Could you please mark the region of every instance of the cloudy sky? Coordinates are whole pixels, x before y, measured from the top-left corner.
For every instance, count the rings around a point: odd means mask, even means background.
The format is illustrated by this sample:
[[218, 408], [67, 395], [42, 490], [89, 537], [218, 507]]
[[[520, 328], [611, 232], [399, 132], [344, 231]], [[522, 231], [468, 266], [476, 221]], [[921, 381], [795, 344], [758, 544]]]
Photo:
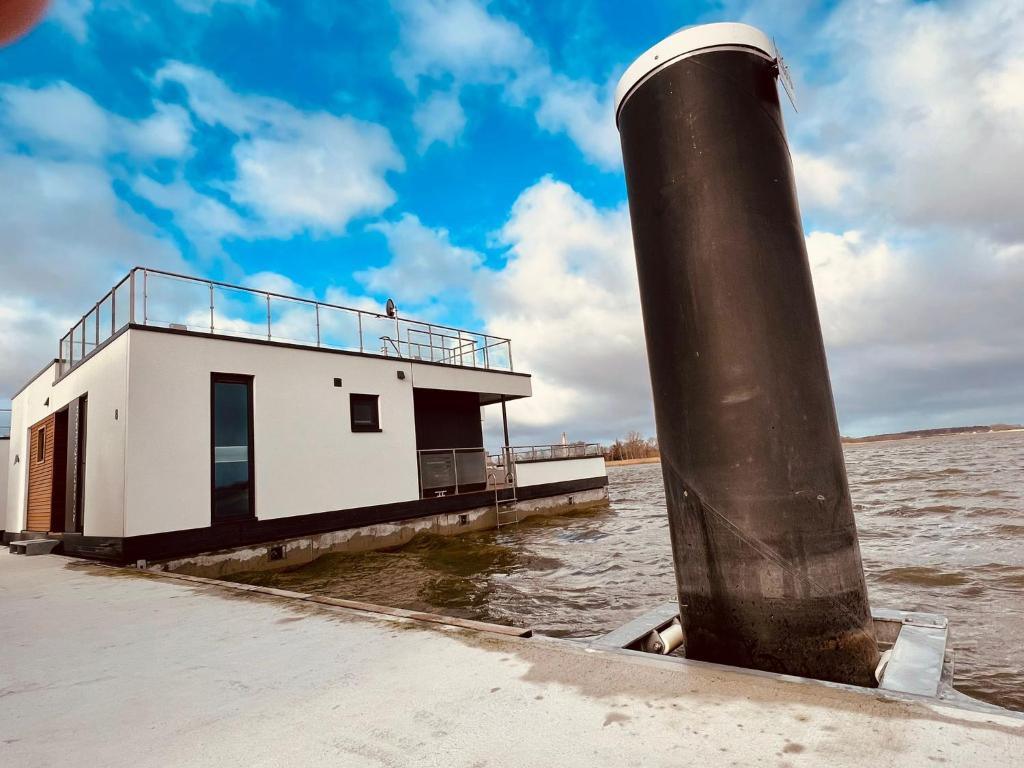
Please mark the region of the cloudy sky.
[[785, 111], [841, 426], [845, 434], [1024, 419], [1024, 7], [1019, 1], [630, 3], [439, 0], [394, 1], [266, 0], [55, 0], [47, 21], [0, 54], [0, 391], [10, 395], [56, 353], [57, 340], [131, 265], [147, 265], [376, 308], [392, 295], [404, 313], [512, 337], [516, 367], [533, 373], [535, 397], [509, 406], [516, 442], [552, 441], [564, 430], [574, 439], [607, 440], [633, 429], [654, 432], [620, 155], [610, 101], [616, 79], [636, 55], [680, 26], [725, 19], [751, 22], [775, 37], [793, 72], [801, 112]]

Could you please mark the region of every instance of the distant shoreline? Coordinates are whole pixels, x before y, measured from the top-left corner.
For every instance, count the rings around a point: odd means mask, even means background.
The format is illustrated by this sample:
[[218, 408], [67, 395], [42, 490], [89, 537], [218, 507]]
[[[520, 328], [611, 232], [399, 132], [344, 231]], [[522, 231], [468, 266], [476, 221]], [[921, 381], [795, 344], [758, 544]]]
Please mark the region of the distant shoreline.
[[889, 433], [860, 437], [841, 437], [843, 444], [856, 444], [900, 440], [955, 436], [967, 434], [991, 433], [1024, 431], [1024, 425], [996, 424], [998, 425], [983, 425], [916, 430], [896, 433]]
[[[845, 445], [852, 445], [914, 439], [922, 439], [954, 436], [968, 434], [987, 434], [1009, 432], [1024, 432], [1024, 425], [996, 424], [998, 425], [986, 425], [918, 430], [896, 433], [889, 433], [860, 437], [841, 437], [841, 442]], [[660, 463], [660, 456], [642, 458], [617, 460], [606, 460], [606, 466], [624, 466]]]
[[634, 459], [612, 460], [606, 460], [606, 466], [621, 466], [645, 464], [660, 463], [660, 456], [655, 456], [653, 457], [640, 458]]

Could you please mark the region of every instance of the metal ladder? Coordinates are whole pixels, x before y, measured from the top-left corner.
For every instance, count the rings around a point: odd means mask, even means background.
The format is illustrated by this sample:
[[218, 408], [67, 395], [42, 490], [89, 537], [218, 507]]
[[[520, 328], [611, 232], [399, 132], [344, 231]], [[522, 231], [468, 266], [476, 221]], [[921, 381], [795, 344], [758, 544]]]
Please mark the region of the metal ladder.
[[[516, 504], [517, 500], [517, 485], [514, 470], [506, 473], [506, 478], [511, 478], [511, 487], [499, 488], [496, 476], [493, 471], [488, 474], [494, 486], [495, 502], [496, 528], [500, 529], [503, 525], [515, 524], [519, 522], [518, 511]], [[503, 498], [501, 496], [502, 491], [511, 491], [511, 496]], [[508, 505], [508, 508], [503, 509], [503, 505]]]

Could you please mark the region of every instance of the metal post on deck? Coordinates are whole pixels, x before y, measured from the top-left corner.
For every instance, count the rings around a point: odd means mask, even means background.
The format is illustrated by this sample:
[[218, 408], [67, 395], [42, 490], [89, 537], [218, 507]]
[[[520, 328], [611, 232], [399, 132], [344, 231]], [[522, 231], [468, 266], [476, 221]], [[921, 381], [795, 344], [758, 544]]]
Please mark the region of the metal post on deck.
[[507, 448], [510, 444], [506, 404], [506, 398], [503, 394], [501, 398], [501, 405], [503, 429], [504, 444]]
[[271, 297], [269, 293], [266, 294], [267, 318], [267, 339], [269, 342], [272, 338], [271, 327]]
[[362, 317], [362, 312], [357, 312], [358, 331], [359, 339], [359, 351], [362, 353], [364, 350], [363, 340]]
[[143, 269], [143, 324], [148, 325], [148, 270]]
[[129, 278], [129, 290], [130, 294], [129, 303], [129, 323], [134, 325], [135, 317], [135, 274], [136, 270], [132, 269], [130, 273]]
[[210, 310], [210, 333], [213, 334], [214, 332], [214, 286], [211, 281], [209, 284]]
[[320, 304], [318, 302], [314, 304], [315, 308], [316, 330], [317, 347], [321, 346], [320, 327], [320, 315], [319, 308]]

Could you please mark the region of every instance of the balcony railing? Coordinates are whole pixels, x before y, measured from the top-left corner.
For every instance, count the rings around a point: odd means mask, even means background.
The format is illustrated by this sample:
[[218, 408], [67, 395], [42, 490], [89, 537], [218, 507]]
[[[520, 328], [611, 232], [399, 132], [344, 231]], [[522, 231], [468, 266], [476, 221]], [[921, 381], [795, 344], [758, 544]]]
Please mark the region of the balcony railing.
[[148, 268], [135, 267], [106, 294], [61, 338], [58, 355], [60, 376], [74, 368], [127, 324], [166, 328], [192, 333], [213, 334], [338, 350], [492, 370], [512, 371], [511, 342], [507, 338], [369, 311]]
[[571, 459], [603, 456], [603, 451], [598, 443], [580, 443], [524, 446], [513, 446], [506, 449], [511, 456], [513, 463], [521, 463], [533, 461], [545, 461], [563, 459]]
[[9, 438], [11, 433], [12, 413], [11, 409], [0, 409], [0, 438]]
[[426, 449], [418, 451], [419, 479], [421, 497], [430, 497], [443, 496], [487, 489], [489, 485], [493, 485], [492, 473], [488, 472], [488, 457], [484, 448]]
[[493, 491], [514, 487], [516, 482], [515, 465], [535, 461], [544, 461], [598, 457], [602, 456], [601, 445], [594, 443], [575, 443], [567, 445], [546, 445], [505, 447], [497, 454], [488, 455], [483, 448], [427, 449], [417, 451], [421, 497], [445, 496], [483, 490]]

